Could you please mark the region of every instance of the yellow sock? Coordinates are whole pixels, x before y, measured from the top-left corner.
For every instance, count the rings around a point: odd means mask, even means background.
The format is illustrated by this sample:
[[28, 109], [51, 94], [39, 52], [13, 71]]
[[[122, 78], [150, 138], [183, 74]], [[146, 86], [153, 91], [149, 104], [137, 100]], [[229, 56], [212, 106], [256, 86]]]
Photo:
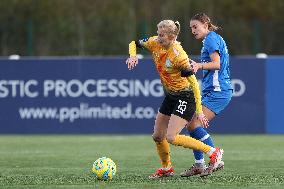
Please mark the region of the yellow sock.
[[209, 152], [211, 148], [210, 146], [205, 144], [200, 141], [188, 136], [182, 135], [177, 135], [175, 138], [175, 139], [172, 144], [175, 145], [179, 146], [183, 146], [184, 148], [188, 148], [196, 150], [199, 150], [205, 153], [207, 153]]
[[164, 139], [164, 140], [160, 142], [156, 142], [157, 151], [161, 160], [162, 167], [165, 168], [169, 167], [171, 166], [170, 157], [170, 147], [168, 142]]

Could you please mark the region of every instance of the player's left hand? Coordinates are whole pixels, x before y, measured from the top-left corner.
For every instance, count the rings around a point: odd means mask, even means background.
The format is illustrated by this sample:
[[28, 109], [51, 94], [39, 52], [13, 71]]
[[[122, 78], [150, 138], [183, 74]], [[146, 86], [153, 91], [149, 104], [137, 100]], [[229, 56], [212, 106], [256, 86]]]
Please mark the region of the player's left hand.
[[197, 119], [201, 122], [201, 124], [204, 128], [208, 128], [209, 126], [209, 122], [205, 115], [202, 113], [197, 115]]

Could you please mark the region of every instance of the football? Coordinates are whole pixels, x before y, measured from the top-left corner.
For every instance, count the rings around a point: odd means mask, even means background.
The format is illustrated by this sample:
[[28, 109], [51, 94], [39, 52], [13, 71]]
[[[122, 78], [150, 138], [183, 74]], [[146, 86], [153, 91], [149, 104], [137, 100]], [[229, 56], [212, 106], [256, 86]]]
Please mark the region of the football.
[[104, 157], [102, 157], [98, 159], [93, 163], [92, 172], [97, 179], [102, 180], [112, 180], [116, 173], [116, 165], [110, 158]]

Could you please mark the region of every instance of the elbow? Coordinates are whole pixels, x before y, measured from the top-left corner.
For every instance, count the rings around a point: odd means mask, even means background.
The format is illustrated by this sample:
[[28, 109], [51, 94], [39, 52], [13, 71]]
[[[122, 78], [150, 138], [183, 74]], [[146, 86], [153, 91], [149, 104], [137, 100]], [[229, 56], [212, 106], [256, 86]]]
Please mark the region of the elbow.
[[219, 61], [218, 63], [215, 64], [215, 68], [216, 70], [220, 70], [221, 66]]

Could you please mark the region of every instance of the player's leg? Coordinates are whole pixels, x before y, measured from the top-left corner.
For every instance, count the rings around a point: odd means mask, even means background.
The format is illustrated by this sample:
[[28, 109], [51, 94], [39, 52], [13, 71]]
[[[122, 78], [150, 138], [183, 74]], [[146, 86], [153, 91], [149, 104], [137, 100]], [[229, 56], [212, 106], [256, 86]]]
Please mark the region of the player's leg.
[[154, 129], [154, 132], [152, 136], [154, 141], [156, 145], [157, 152], [160, 158], [161, 162], [161, 168], [160, 168], [153, 174], [148, 177], [150, 178], [157, 178], [174, 175], [174, 172], [171, 164], [170, 157], [170, 148], [169, 144], [166, 139], [166, 134], [169, 121], [172, 109], [174, 104], [172, 99], [167, 96], [166, 96], [162, 104], [156, 117]]
[[223, 150], [219, 148], [214, 148], [207, 145], [202, 142], [191, 137], [190, 136], [180, 135], [179, 134], [186, 122], [186, 120], [175, 115], [172, 115], [170, 119], [166, 137], [168, 142], [174, 145], [178, 146], [182, 146], [186, 148], [190, 148], [192, 149], [199, 150], [209, 155], [210, 159], [209, 166], [205, 169], [206, 170], [199, 175], [201, 176], [205, 176], [210, 174], [215, 170], [216, 170], [218, 166], [221, 162], [223, 153]]
[[215, 149], [191, 137], [183, 135], [179, 135], [179, 134], [189, 120], [191, 120], [194, 114], [196, 108], [195, 104], [195, 100], [193, 95], [190, 91], [188, 94], [184, 94], [176, 96], [175, 95], [176, 102], [175, 106], [172, 112], [172, 114], [170, 118], [166, 137], [168, 142], [174, 145], [181, 146], [188, 148], [199, 150], [200, 150], [211, 155], [214, 151]]
[[[229, 103], [231, 99], [232, 95], [232, 91], [224, 91], [220, 92], [211, 92], [205, 95], [202, 100], [203, 107], [203, 111], [206, 116], [208, 119], [210, 121], [226, 107]], [[190, 136], [202, 141], [207, 144], [213, 147], [215, 146], [211, 137], [207, 132], [201, 125], [198, 120], [194, 119], [187, 127], [190, 133]], [[203, 153], [200, 151], [194, 151], [195, 160], [195, 164], [189, 169], [182, 173], [182, 176], [190, 176], [198, 174], [205, 168]], [[206, 172], [210, 174], [214, 171], [219, 170], [224, 168], [224, 162], [222, 161], [221, 160], [217, 167], [213, 169], [212, 166], [209, 165], [205, 172], [201, 173], [204, 175]]]
[[161, 161], [161, 168], [160, 168], [153, 174], [148, 177], [151, 179], [159, 178], [164, 177], [171, 176], [175, 173], [174, 172], [170, 159], [170, 148], [169, 144], [166, 139], [166, 133], [170, 116], [162, 114], [163, 113], [158, 112], [157, 116], [155, 121], [154, 132], [152, 136], [154, 141], [156, 145], [156, 149]]
[[[213, 141], [211, 137], [207, 132], [201, 125], [200, 121], [197, 118], [195, 114], [194, 116], [190, 123], [188, 123], [187, 128], [189, 131], [191, 137], [201, 141], [206, 144], [212, 147], [214, 147], [214, 145]], [[201, 174], [206, 168], [203, 152], [198, 150], [193, 150], [195, 161], [193, 165], [191, 167], [180, 174], [183, 177], [187, 177]], [[210, 121], [215, 117], [215, 113], [213, 112], [209, 109], [207, 107], [203, 106], [203, 112], [209, 121]]]
[[170, 167], [171, 166], [170, 157], [170, 149], [169, 144], [166, 139], [166, 134], [170, 116], [162, 114], [159, 111], [156, 118], [154, 129], [154, 132], [152, 136], [156, 144], [158, 154], [161, 160], [161, 166], [164, 168]]
[[179, 134], [184, 127], [184, 126], [187, 122], [188, 121], [176, 115], [172, 115], [170, 119], [166, 137], [167, 141], [172, 144], [178, 146], [183, 146], [184, 148], [188, 148], [197, 150], [201, 150], [201, 151], [210, 155], [215, 151], [215, 149], [189, 136], [181, 135]]
[[195, 107], [195, 100], [192, 94], [187, 94], [185, 95], [181, 95], [176, 97], [176, 104], [175, 108], [174, 108], [170, 119], [166, 137], [168, 142], [174, 145], [178, 146], [182, 146], [186, 148], [190, 148], [195, 150], [199, 150], [209, 155], [210, 157], [210, 168], [211, 166], [214, 170], [220, 162], [222, 157], [223, 152], [224, 151], [216, 147], [216, 149], [207, 145], [200, 141], [188, 136], [183, 135], [179, 135], [180, 132], [184, 127], [189, 120], [191, 120], [194, 114], [196, 108]]
[[[188, 131], [189, 129], [190, 135], [190, 136], [196, 139], [201, 141], [206, 144], [212, 147], [214, 147], [213, 139], [212, 138], [208, 132], [202, 127], [200, 122], [195, 115], [191, 121], [187, 126]], [[210, 121], [215, 117], [215, 113], [209, 109], [205, 106], [202, 106], [203, 112], [207, 119]], [[205, 163], [203, 155], [203, 153], [199, 151], [194, 150], [195, 163]]]

